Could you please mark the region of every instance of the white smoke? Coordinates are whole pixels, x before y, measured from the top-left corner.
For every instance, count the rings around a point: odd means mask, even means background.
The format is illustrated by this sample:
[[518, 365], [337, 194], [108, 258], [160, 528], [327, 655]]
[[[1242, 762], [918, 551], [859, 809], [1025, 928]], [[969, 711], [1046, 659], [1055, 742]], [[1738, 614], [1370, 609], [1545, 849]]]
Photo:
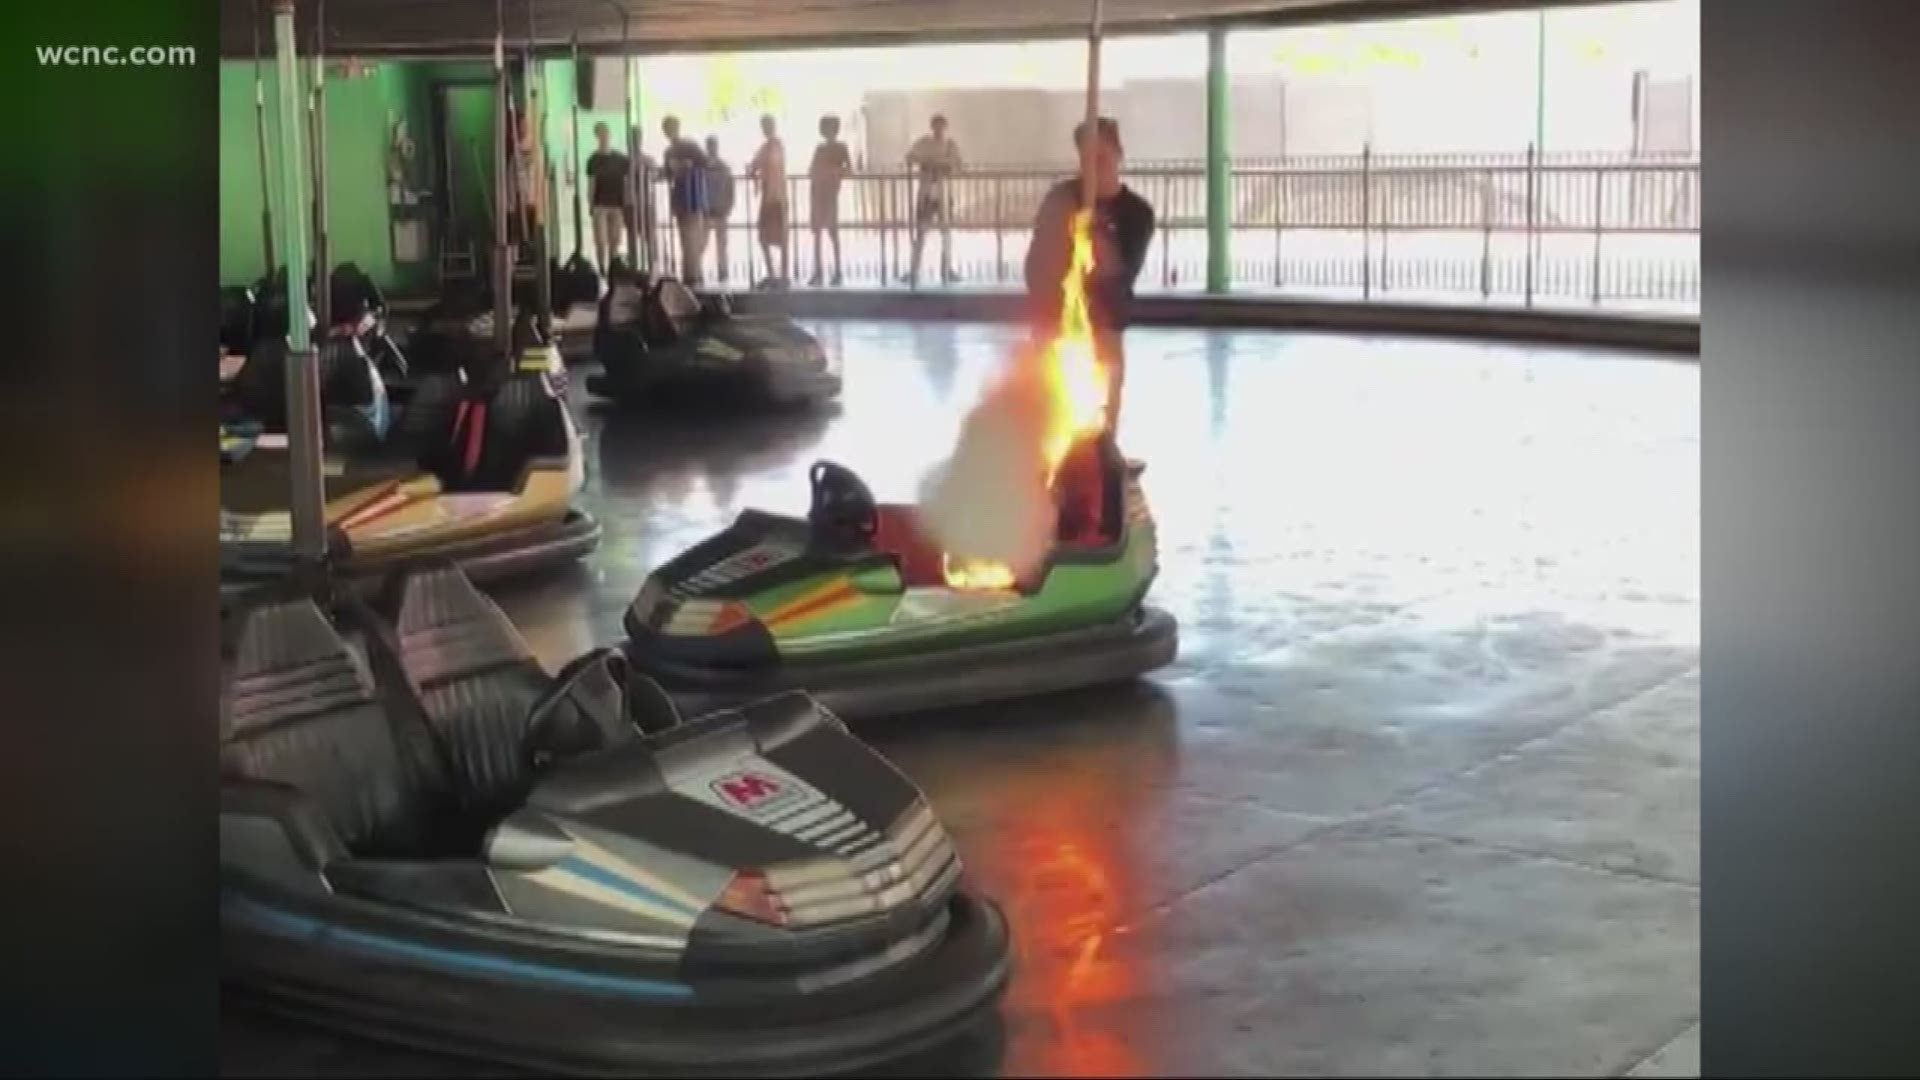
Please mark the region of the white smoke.
[[1019, 579], [1039, 570], [1053, 542], [1056, 510], [1047, 486], [1043, 446], [1048, 407], [1045, 389], [1030, 358], [1021, 358], [1013, 376], [1001, 382], [978, 403], [966, 419], [953, 454], [923, 480], [920, 493], [920, 518], [926, 530], [957, 563], [968, 558], [1005, 563]]

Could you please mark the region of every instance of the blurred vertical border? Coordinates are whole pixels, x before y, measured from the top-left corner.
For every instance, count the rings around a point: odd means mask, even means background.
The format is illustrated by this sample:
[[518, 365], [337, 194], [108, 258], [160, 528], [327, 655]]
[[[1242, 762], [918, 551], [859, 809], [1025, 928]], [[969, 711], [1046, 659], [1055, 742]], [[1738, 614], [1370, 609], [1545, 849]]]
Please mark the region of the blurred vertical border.
[[[0, 498], [7, 748], [0, 755], [0, 832], [7, 903], [0, 920], [5, 992], [0, 1004], [0, 1072], [47, 1075], [212, 1075], [217, 1031], [216, 783], [217, 673], [217, 457], [211, 452], [215, 402], [217, 199], [217, 5], [211, 0], [28, 0], [0, 5], [0, 142], [0, 221], [4, 221], [4, 329], [0, 331], [0, 442], [6, 490]], [[192, 46], [196, 62], [182, 66], [43, 66], [37, 46]]]
[[1920, 70], [1910, 46], [1920, 39], [1920, 4], [1909, 0], [1708, 0], [1702, 5], [1703, 170], [1702, 555], [1702, 1064], [1708, 1076], [1920, 1076], [1920, 565]]

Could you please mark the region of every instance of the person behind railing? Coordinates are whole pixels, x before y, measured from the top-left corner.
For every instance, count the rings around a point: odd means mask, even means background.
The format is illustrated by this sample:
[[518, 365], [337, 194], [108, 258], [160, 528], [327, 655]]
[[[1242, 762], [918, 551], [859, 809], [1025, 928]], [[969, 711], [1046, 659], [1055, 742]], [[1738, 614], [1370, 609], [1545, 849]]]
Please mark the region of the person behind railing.
[[[757, 187], [760, 201], [756, 222], [759, 242], [768, 268], [768, 277], [760, 283], [762, 288], [784, 287], [789, 281], [789, 228], [788, 177], [784, 144], [778, 135], [775, 117], [764, 114], [760, 122], [764, 140], [748, 166], [748, 175]], [[773, 248], [778, 248], [780, 255], [777, 272], [773, 256]]]
[[584, 168], [589, 181], [589, 203], [596, 264], [603, 274], [610, 268], [612, 259], [620, 256], [625, 245], [626, 215], [629, 211], [627, 187], [630, 164], [626, 155], [611, 147], [609, 127], [604, 121], [594, 125], [596, 149], [587, 159]]
[[963, 169], [958, 143], [948, 135], [948, 120], [937, 113], [931, 120], [929, 133], [916, 140], [906, 156], [907, 167], [918, 172], [919, 183], [915, 207], [910, 269], [905, 279], [910, 285], [917, 287], [928, 229], [937, 221], [941, 236], [941, 275], [943, 283], [951, 284], [959, 280], [952, 268], [950, 195], [947, 181]]
[[[1089, 315], [1094, 330], [1097, 354], [1110, 373], [1109, 430], [1118, 433], [1125, 369], [1122, 335], [1129, 324], [1135, 286], [1156, 226], [1155, 211], [1149, 203], [1121, 181], [1120, 171], [1124, 153], [1117, 121], [1102, 117], [1092, 133], [1083, 121], [1073, 133], [1083, 168], [1092, 167], [1096, 197], [1092, 233], [1093, 265], [1087, 285]], [[1081, 176], [1057, 183], [1045, 196], [1037, 213], [1024, 266], [1031, 325], [1041, 340], [1049, 340], [1058, 332], [1062, 301], [1062, 283], [1071, 264], [1071, 222], [1083, 201]]]
[[839, 197], [843, 182], [852, 171], [851, 156], [847, 145], [839, 140], [841, 124], [838, 116], [826, 115], [821, 118], [819, 125], [822, 142], [817, 146], [809, 168], [810, 192], [810, 223], [813, 241], [814, 269], [808, 284], [816, 287], [822, 284], [822, 233], [826, 233], [831, 240], [833, 251], [833, 271], [830, 284], [837, 286], [843, 284], [841, 245], [839, 227]]
[[667, 144], [662, 156], [663, 177], [669, 186], [669, 208], [675, 222], [680, 244], [682, 281], [692, 289], [701, 285], [708, 208], [707, 161], [705, 153], [693, 140], [682, 137], [680, 121], [675, 115], [663, 119], [662, 128]]
[[730, 166], [721, 158], [717, 136], [710, 135], [706, 140], [708, 183], [707, 222], [712, 234], [718, 282], [723, 286], [729, 281], [728, 236], [730, 219], [734, 205], [734, 178]]

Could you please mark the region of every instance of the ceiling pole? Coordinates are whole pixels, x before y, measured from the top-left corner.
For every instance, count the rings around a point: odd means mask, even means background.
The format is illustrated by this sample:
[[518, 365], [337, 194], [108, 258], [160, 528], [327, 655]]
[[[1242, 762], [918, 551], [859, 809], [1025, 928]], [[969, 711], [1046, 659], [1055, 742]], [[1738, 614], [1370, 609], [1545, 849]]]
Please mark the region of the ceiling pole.
[[[324, 580], [327, 541], [325, 523], [318, 375], [305, 308], [309, 262], [306, 248], [309, 219], [295, 211], [283, 215], [287, 278], [288, 350], [287, 406], [291, 472], [290, 514], [296, 577], [316, 587]], [[282, 162], [283, 205], [290, 208], [302, 205], [302, 129], [300, 113], [294, 0], [274, 0], [274, 14]]]
[[512, 365], [512, 289], [515, 258], [509, 233], [509, 187], [511, 176], [509, 149], [511, 135], [508, 124], [509, 96], [504, 43], [504, 0], [496, 0], [496, 31], [494, 53], [496, 103], [494, 181], [494, 245], [492, 273], [494, 297], [495, 343], [505, 363]]

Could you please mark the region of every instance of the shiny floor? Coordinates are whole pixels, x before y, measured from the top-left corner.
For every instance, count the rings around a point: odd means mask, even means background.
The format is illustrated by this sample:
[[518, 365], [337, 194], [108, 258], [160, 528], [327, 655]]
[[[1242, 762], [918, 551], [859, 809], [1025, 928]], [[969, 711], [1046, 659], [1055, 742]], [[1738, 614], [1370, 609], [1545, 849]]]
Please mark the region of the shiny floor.
[[[1180, 659], [1145, 683], [1020, 704], [867, 724], [861, 732], [922, 785], [959, 841], [977, 887], [1001, 901], [1015, 928], [1018, 968], [997, 1037], [940, 1060], [944, 1071], [1080, 1075], [1698, 1075], [1699, 367], [1620, 353], [1301, 333], [1143, 330], [1132, 333], [1123, 446], [1149, 463], [1144, 482], [1161, 526], [1163, 572], [1151, 598], [1182, 621]], [[619, 635], [619, 613], [650, 567], [752, 506], [803, 512], [808, 464], [826, 456], [863, 472], [881, 498], [910, 498], [921, 473], [948, 448], [965, 409], [1006, 356], [1013, 331], [985, 326], [829, 323], [813, 327], [846, 362], [845, 405], [831, 418], [606, 412], [580, 399], [590, 465], [588, 502], [606, 525], [605, 546], [587, 566], [498, 594], [550, 665]], [[468, 1071], [236, 1018], [228, 1027], [232, 1070], [342, 1074]]]

